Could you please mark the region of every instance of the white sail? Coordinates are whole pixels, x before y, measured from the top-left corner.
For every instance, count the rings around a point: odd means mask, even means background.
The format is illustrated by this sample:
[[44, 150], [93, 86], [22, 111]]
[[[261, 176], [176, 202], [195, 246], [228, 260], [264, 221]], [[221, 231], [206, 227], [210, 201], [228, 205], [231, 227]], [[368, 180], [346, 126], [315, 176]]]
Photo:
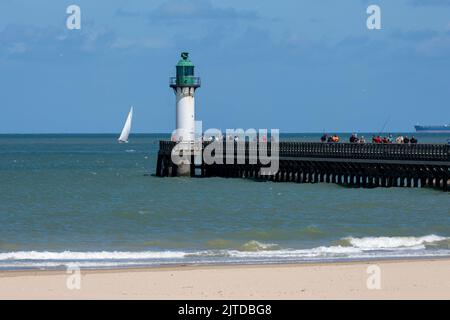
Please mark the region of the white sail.
[[120, 136], [118, 139], [119, 142], [128, 142], [128, 138], [130, 133], [132, 121], [133, 111], [133, 107], [131, 107], [130, 111], [127, 118], [124, 126]]

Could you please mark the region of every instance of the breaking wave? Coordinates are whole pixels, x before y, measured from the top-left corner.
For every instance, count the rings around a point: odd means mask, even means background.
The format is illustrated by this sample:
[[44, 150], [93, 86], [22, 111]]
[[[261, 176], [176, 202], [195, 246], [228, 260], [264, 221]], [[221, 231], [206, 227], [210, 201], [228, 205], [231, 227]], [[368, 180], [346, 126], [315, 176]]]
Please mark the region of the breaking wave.
[[43, 252], [33, 251], [17, 251], [19, 252], [0, 253], [0, 261], [5, 260], [56, 260], [60, 261], [83, 260], [130, 260], [153, 259], [166, 259], [183, 257], [186, 253], [179, 251], [155, 251], [133, 252], [106, 251], [96, 252], [74, 252], [70, 251], [56, 252], [41, 251]]
[[447, 238], [434, 235], [428, 235], [421, 237], [375, 237], [353, 238], [351, 237], [342, 239], [341, 243], [345, 245], [347, 242], [349, 246], [365, 250], [380, 250], [400, 248], [419, 249], [425, 249], [426, 245], [438, 242], [449, 240], [450, 238]]
[[269, 250], [276, 250], [281, 248], [276, 244], [270, 243], [267, 244], [253, 240], [246, 243], [239, 248], [240, 251], [247, 251], [251, 252]]
[[73, 264], [87, 268], [108, 268], [134, 266], [144, 266], [168, 264], [237, 263], [243, 264], [248, 263], [281, 263], [311, 261], [321, 261], [355, 259], [407, 258], [414, 257], [435, 257], [450, 256], [450, 238], [433, 235], [428, 235], [421, 237], [365, 237], [361, 238], [347, 237], [341, 239], [331, 246], [321, 246], [307, 249], [283, 248], [276, 244], [251, 241], [245, 243], [235, 249], [220, 249], [189, 251], [96, 251], [87, 252], [65, 251], [60, 252], [42, 251], [20, 251], [0, 253], [0, 268], [57, 268]]

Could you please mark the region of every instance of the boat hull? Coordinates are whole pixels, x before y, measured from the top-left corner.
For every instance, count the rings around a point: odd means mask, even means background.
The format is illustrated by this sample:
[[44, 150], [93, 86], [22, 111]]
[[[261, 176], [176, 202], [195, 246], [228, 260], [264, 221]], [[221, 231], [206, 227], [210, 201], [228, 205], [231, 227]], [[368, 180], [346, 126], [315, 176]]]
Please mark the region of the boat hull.
[[429, 133], [450, 133], [450, 125], [436, 126], [424, 126], [416, 125], [415, 128], [416, 132]]

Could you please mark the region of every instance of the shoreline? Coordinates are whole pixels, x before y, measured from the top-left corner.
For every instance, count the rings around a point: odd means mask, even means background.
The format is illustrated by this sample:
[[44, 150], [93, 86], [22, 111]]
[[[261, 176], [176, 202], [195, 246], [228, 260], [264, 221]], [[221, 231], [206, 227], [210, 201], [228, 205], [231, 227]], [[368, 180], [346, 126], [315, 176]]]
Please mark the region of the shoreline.
[[[0, 299], [450, 299], [450, 258], [386, 260], [376, 260], [352, 262], [347, 261], [327, 263], [275, 264], [251, 265], [186, 265], [114, 269], [81, 269], [81, 290], [68, 290], [67, 279], [73, 275], [63, 270], [26, 270], [0, 271]], [[381, 289], [369, 290], [366, 283], [371, 275], [368, 266], [378, 266], [381, 277]]]
[[[197, 263], [176, 263], [140, 265], [105, 267], [79, 267], [81, 271], [95, 272], [136, 271], [164, 270], [193, 269], [199, 269], [237, 267], [243, 268], [250, 267], [267, 267], [298, 266], [314, 266], [337, 265], [370, 264], [397, 262], [434, 261], [450, 260], [450, 254], [443, 256], [419, 256], [386, 258], [382, 257], [361, 259], [355, 258], [334, 259], [313, 261], [307, 260], [303, 261], [281, 262], [253, 263], [255, 262], [245, 263], [238, 262], [228, 263], [215, 262]], [[61, 266], [47, 268], [41, 267], [8, 268], [0, 269], [0, 277], [5, 273], [28, 273], [26, 272], [36, 273], [57, 272], [66, 271], [68, 266], [77, 266], [77, 263], [68, 263], [65, 265], [61, 264]]]

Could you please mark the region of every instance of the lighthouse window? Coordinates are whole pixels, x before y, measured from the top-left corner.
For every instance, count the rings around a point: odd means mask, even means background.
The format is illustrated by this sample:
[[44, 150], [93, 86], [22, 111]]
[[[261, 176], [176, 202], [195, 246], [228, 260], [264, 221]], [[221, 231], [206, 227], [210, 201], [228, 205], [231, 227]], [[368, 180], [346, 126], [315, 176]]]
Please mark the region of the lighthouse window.
[[184, 67], [184, 75], [187, 76], [193, 76], [194, 74], [194, 67], [190, 66], [188, 67]]

